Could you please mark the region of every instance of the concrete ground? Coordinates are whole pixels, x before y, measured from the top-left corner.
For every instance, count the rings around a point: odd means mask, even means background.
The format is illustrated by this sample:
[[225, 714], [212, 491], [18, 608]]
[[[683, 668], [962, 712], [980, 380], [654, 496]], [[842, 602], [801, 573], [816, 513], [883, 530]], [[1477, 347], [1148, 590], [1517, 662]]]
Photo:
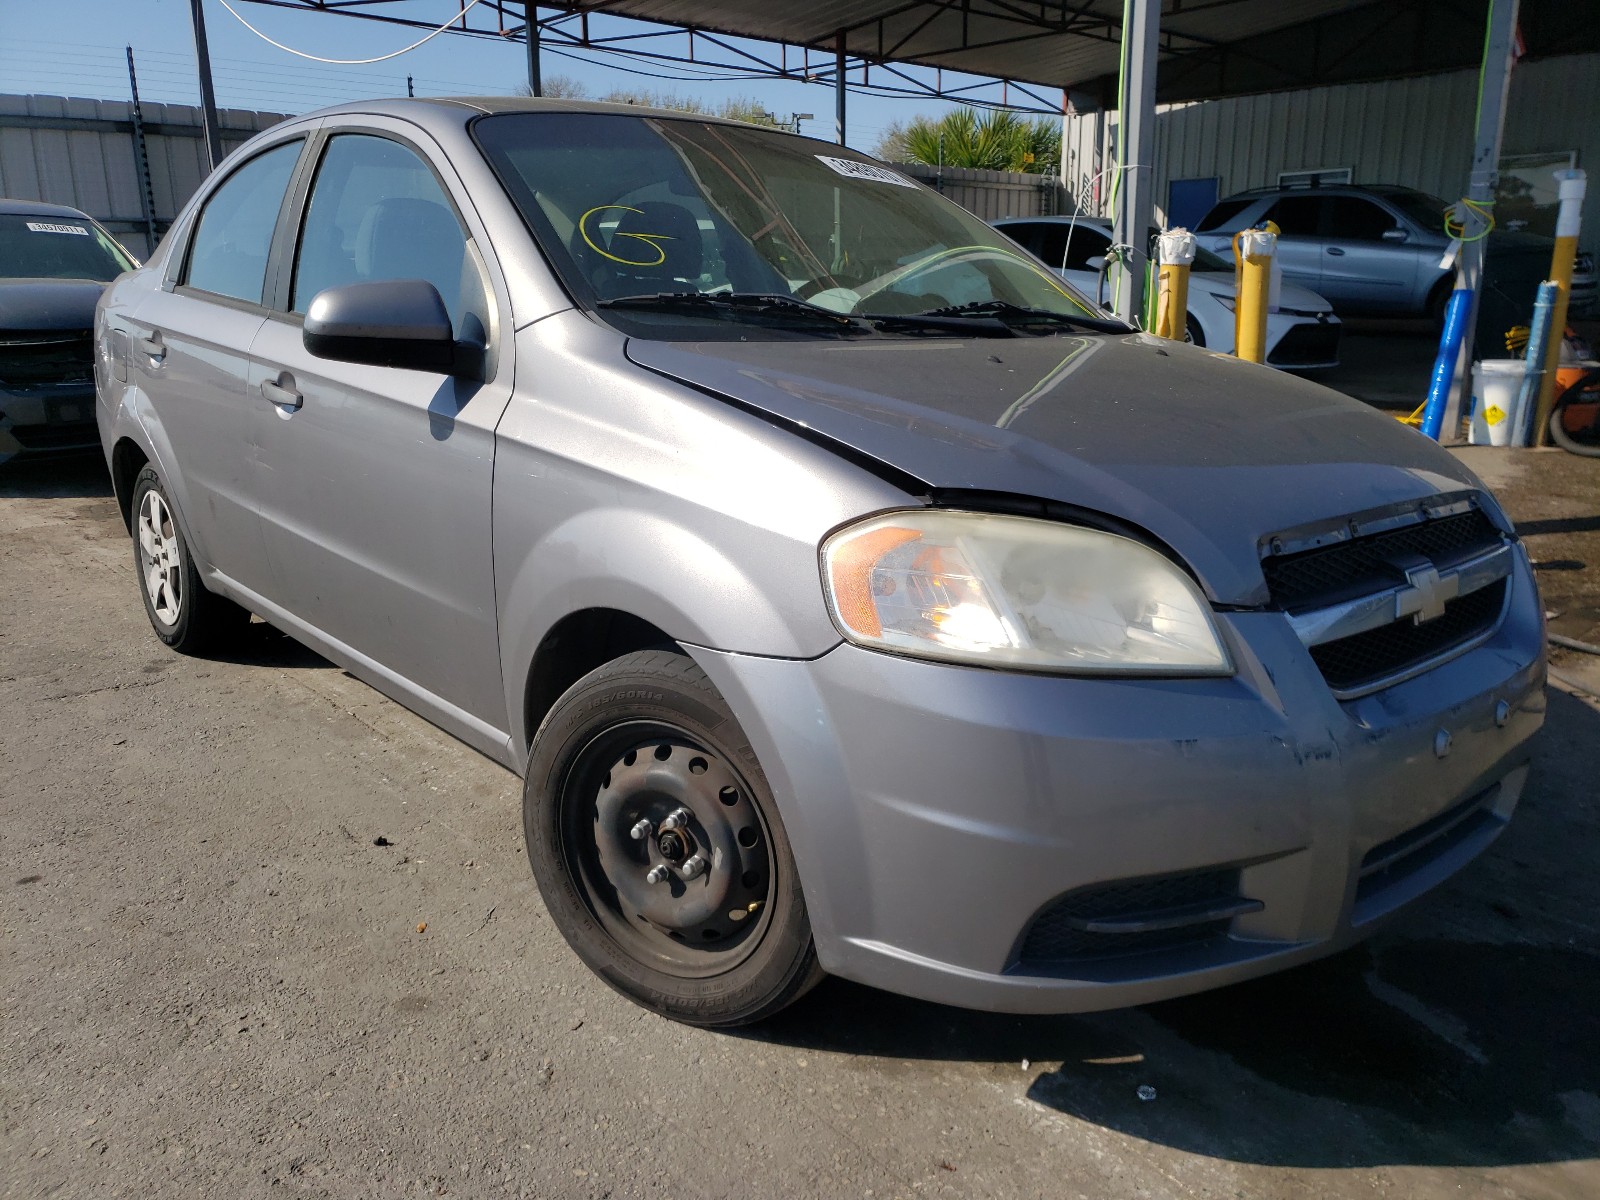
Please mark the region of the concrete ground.
[[[1600, 788], [1600, 660], [1564, 659], [1532, 785], [1514, 824], [1487, 855], [1360, 950], [1270, 979], [1138, 1010], [1079, 1017], [1021, 1019], [947, 1010], [831, 980], [770, 1025], [738, 1035], [691, 1030], [640, 1012], [586, 972], [551, 927], [522, 858], [516, 779], [265, 626], [226, 661], [179, 658], [153, 639], [140, 606], [128, 542], [97, 464], [0, 468], [0, 1193], [8, 1197], [985, 1197], [1093, 1200], [1176, 1197], [1505, 1197], [1589, 1200], [1600, 1194]], [[1600, 562], [1600, 465], [1561, 454], [1465, 452], [1523, 522], [1559, 620], [1594, 636]]]

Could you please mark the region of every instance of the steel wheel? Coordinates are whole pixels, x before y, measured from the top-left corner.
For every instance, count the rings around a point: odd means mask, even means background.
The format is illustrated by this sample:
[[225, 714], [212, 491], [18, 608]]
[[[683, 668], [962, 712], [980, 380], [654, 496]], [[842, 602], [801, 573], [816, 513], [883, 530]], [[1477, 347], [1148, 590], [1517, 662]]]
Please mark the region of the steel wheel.
[[145, 492], [137, 515], [137, 535], [141, 565], [141, 578], [152, 613], [163, 623], [170, 626], [176, 625], [182, 610], [184, 595], [182, 546], [169, 509], [160, 493], [153, 489]]
[[533, 739], [524, 790], [523, 817], [530, 865], [550, 915], [577, 955], [611, 987], [659, 1014], [704, 1027], [729, 1027], [761, 1020], [793, 1002], [821, 978], [803, 893], [784, 823], [761, 765], [729, 706], [692, 659], [673, 648], [633, 651], [589, 672], [555, 701]]
[[748, 786], [725, 760], [682, 730], [655, 722], [628, 722], [601, 733], [576, 757], [562, 799], [564, 853], [587, 907], [604, 928], [636, 958], [681, 978], [702, 978], [728, 971], [746, 959], [768, 924], [773, 874], [766, 823]]

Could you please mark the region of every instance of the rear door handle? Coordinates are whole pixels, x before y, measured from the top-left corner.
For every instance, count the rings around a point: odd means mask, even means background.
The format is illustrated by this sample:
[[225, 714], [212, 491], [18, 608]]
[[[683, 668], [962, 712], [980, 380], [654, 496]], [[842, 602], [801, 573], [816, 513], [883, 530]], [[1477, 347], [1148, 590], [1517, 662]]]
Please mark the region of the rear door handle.
[[161, 363], [164, 359], [166, 350], [159, 331], [154, 331], [151, 336], [138, 338], [136, 343], [139, 350], [154, 363]]
[[271, 402], [279, 407], [291, 410], [297, 410], [303, 405], [303, 395], [293, 384], [292, 378], [285, 372], [278, 380], [264, 379], [260, 386], [263, 395]]
[[1343, 256], [1347, 253], [1345, 250], [1339, 247], [1328, 247], [1326, 250], [1327, 254], [1335, 256]]

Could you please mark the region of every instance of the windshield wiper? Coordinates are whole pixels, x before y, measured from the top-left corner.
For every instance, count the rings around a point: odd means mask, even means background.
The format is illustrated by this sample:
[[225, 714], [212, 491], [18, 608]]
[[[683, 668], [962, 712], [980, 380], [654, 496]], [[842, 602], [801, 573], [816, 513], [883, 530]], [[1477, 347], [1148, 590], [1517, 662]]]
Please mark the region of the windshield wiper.
[[1008, 301], [991, 299], [928, 310], [915, 316], [958, 320], [971, 319], [989, 319], [1018, 324], [1035, 323], [1049, 323], [1087, 331], [1114, 334], [1131, 333], [1132, 328], [1119, 320], [1076, 315], [1018, 305]]
[[780, 294], [733, 292], [708, 293], [698, 292], [662, 292], [624, 296], [596, 301], [596, 307], [649, 310], [668, 312], [692, 308], [703, 308], [746, 314], [787, 318], [800, 317], [841, 329], [860, 328], [859, 322], [855, 318], [826, 309], [791, 296]]

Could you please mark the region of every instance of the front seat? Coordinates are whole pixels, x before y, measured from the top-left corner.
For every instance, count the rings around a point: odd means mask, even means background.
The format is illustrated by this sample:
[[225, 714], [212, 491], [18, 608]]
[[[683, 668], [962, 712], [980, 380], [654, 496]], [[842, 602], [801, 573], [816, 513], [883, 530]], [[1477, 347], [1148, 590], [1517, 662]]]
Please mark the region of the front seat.
[[451, 210], [434, 201], [412, 198], [392, 198], [379, 202], [366, 214], [356, 240], [355, 257], [360, 279], [369, 281], [411, 279], [423, 279], [435, 285], [453, 319], [457, 316], [465, 243], [459, 223]]

